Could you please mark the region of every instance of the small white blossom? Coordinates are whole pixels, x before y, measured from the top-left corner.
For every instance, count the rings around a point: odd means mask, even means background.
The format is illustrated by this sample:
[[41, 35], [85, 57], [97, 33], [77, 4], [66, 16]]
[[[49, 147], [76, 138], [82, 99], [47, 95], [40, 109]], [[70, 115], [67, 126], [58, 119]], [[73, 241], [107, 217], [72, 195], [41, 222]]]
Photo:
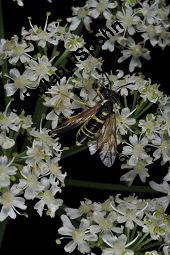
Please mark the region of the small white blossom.
[[159, 132], [160, 128], [160, 125], [158, 121], [156, 121], [156, 116], [155, 116], [152, 114], [147, 114], [146, 119], [146, 120], [141, 119], [140, 121], [139, 119], [139, 123], [138, 126], [142, 128], [142, 133], [146, 135], [148, 139], [152, 140], [155, 136], [155, 134]]
[[9, 163], [8, 160], [9, 159], [5, 156], [1, 156], [0, 159], [0, 188], [4, 187], [8, 187], [10, 184], [10, 176], [12, 176], [16, 174], [17, 169], [16, 167], [11, 165], [13, 161], [12, 159]]
[[24, 100], [25, 95], [27, 91], [27, 88], [31, 89], [35, 89], [36, 84], [30, 81], [25, 71], [23, 74], [20, 74], [19, 70], [15, 68], [13, 69], [11, 69], [9, 73], [10, 76], [7, 76], [14, 82], [7, 82], [4, 86], [6, 90], [7, 96], [12, 96], [18, 89], [20, 92], [20, 99], [23, 100]]
[[73, 10], [72, 17], [68, 18], [67, 19], [68, 22], [70, 22], [70, 27], [69, 27], [71, 31], [77, 30], [76, 29], [80, 24], [82, 21], [84, 25], [87, 30], [90, 31], [90, 24], [92, 21], [91, 17], [89, 16], [88, 15], [88, 11], [89, 11], [87, 7], [85, 6], [81, 7], [72, 7], [72, 12]]
[[126, 33], [127, 31], [130, 35], [134, 35], [136, 31], [134, 27], [139, 23], [140, 19], [140, 17], [136, 15], [135, 16], [135, 11], [133, 11], [133, 10], [130, 6], [124, 9], [121, 10], [123, 11], [117, 11], [116, 16], [118, 20], [125, 30]]
[[164, 212], [168, 206], [170, 202], [170, 184], [169, 186], [168, 182], [165, 181], [164, 180], [162, 184], [157, 184], [156, 182], [152, 181], [150, 181], [149, 184], [151, 187], [153, 189], [162, 193], [164, 193], [168, 195], [166, 196], [165, 196], [158, 198], [157, 199], [164, 209]]
[[101, 15], [103, 15], [106, 20], [109, 19], [111, 19], [112, 15], [111, 11], [113, 11], [111, 10], [117, 7], [117, 3], [116, 1], [112, 2], [111, 2], [108, 0], [88, 0], [87, 5], [89, 9], [89, 13], [88, 13], [91, 17], [96, 18], [97, 18]]
[[122, 154], [124, 155], [131, 156], [128, 163], [130, 164], [128, 165], [135, 166], [137, 164], [139, 159], [141, 159], [146, 160], [149, 156], [145, 151], [144, 147], [147, 146], [148, 142], [147, 138], [145, 137], [141, 138], [143, 139], [138, 139], [137, 135], [133, 134], [135, 135], [129, 137], [129, 140], [131, 144], [128, 145], [123, 147], [123, 149]]
[[156, 135], [154, 139], [152, 140], [152, 144], [156, 147], [158, 148], [154, 151], [153, 155], [155, 159], [156, 160], [162, 157], [163, 164], [164, 163], [165, 163], [169, 161], [170, 161], [170, 140], [168, 135], [160, 135], [162, 136]]
[[23, 178], [20, 178], [19, 182], [20, 183], [16, 185], [18, 189], [25, 190], [24, 193], [24, 197], [29, 200], [32, 199], [34, 199], [38, 193], [44, 189], [44, 186], [38, 181], [38, 177], [37, 172], [34, 171], [34, 167], [32, 168], [31, 166], [27, 165], [28, 166], [24, 166], [21, 172], [21, 174]]
[[49, 76], [53, 73], [54, 73], [56, 69], [57, 68], [52, 66], [52, 59], [49, 61], [48, 57], [45, 55], [42, 56], [37, 58], [39, 59], [36, 61], [32, 59], [30, 60], [29, 64], [26, 68], [25, 74], [26, 74], [29, 80], [35, 82], [39, 84], [40, 80], [45, 79], [43, 80], [49, 81]]
[[42, 28], [35, 25], [33, 26], [31, 22], [31, 18], [29, 18], [29, 21], [31, 28], [29, 31], [26, 31], [25, 28], [22, 28], [22, 36], [27, 40], [29, 40], [37, 42], [38, 46], [44, 48], [48, 45], [46, 44], [49, 43], [55, 45], [55, 46], [58, 45], [60, 37], [58, 36], [57, 35], [58, 26], [56, 26], [56, 22], [55, 22], [48, 24], [48, 18], [50, 15], [50, 13], [47, 13], [47, 16], [45, 24], [43, 30]]
[[119, 134], [123, 135], [127, 134], [128, 130], [130, 130], [130, 129], [129, 125], [130, 126], [134, 125], [136, 122], [137, 121], [133, 118], [128, 117], [133, 114], [134, 111], [130, 112], [130, 109], [126, 107], [121, 110], [121, 114], [117, 114], [116, 117], [116, 124], [117, 130], [121, 133]]
[[41, 199], [35, 204], [34, 209], [36, 209], [39, 215], [42, 216], [45, 205], [48, 209], [47, 214], [51, 216], [49, 217], [55, 217], [55, 213], [58, 209], [63, 203], [63, 201], [64, 200], [55, 198], [55, 196], [57, 192], [61, 192], [61, 190], [57, 185], [59, 184], [57, 181], [55, 188], [52, 185], [50, 189], [50, 182], [47, 178], [43, 178], [45, 179], [42, 179], [42, 183], [44, 186], [44, 191], [38, 194], [37, 198]]
[[45, 100], [44, 105], [53, 108], [52, 111], [47, 114], [46, 119], [48, 120], [52, 120], [52, 129], [53, 129], [57, 126], [58, 122], [59, 116], [61, 113], [66, 117], [68, 117], [74, 112], [70, 109], [74, 109], [72, 102], [71, 104], [71, 99], [74, 96], [70, 89], [73, 87], [66, 83], [66, 77], [63, 77], [60, 81], [60, 83], [58, 83], [54, 86], [51, 87], [47, 92], [50, 96], [45, 97]]
[[126, 248], [130, 245], [127, 243], [127, 239], [126, 235], [123, 234], [118, 237], [113, 235], [114, 234], [108, 233], [110, 234], [105, 234], [102, 239], [110, 248], [105, 248], [102, 253], [102, 255], [124, 255], [122, 254], [134, 255], [134, 251]]
[[[123, 181], [124, 181], [130, 186], [133, 182], [136, 177], [139, 176], [140, 180], [144, 183], [146, 182], [146, 178], [149, 177], [148, 169], [147, 166], [152, 163], [152, 158], [150, 157], [151, 158], [147, 158], [147, 160], [141, 160], [143, 159], [138, 160], [137, 164], [132, 168], [134, 169], [127, 172], [127, 173], [121, 176], [120, 180]], [[129, 168], [130, 169], [133, 167], [127, 163], [128, 164], [122, 164], [121, 168], [124, 169], [124, 168], [127, 169]]]
[[70, 219], [74, 219], [78, 218], [83, 215], [85, 215], [91, 213], [92, 209], [93, 209], [93, 205], [91, 200], [85, 199], [85, 201], [81, 201], [80, 204], [81, 204], [79, 208], [78, 209], [72, 208], [67, 207], [65, 210], [67, 214], [70, 218]]
[[0, 221], [1, 221], [5, 220], [8, 216], [15, 220], [16, 216], [16, 213], [20, 214], [18, 210], [15, 208], [18, 208], [22, 210], [24, 210], [26, 209], [25, 200], [24, 198], [17, 196], [20, 191], [18, 188], [17, 190], [15, 186], [12, 186], [11, 189], [5, 189], [1, 194], [0, 199], [0, 203], [2, 206], [0, 214]]
[[29, 43], [28, 45], [26, 41], [24, 41], [18, 42], [18, 35], [17, 37], [16, 35], [12, 37], [11, 42], [11, 47], [9, 51], [8, 50], [9, 62], [11, 64], [16, 64], [19, 60], [23, 63], [29, 62], [31, 57], [28, 53], [33, 51], [34, 49], [33, 45]]
[[9, 110], [9, 108], [11, 101], [7, 106], [4, 112], [0, 112], [0, 127], [2, 131], [7, 131], [5, 132], [9, 133], [10, 129], [17, 132], [20, 128], [19, 118], [17, 114]]
[[83, 47], [84, 45], [84, 38], [83, 40], [82, 36], [74, 35], [76, 34], [67, 33], [65, 39], [64, 44], [66, 49], [72, 52], [72, 51], [76, 51], [78, 49]]
[[89, 229], [90, 223], [88, 220], [84, 219], [81, 220], [79, 228], [75, 228], [72, 224], [70, 220], [66, 215], [62, 215], [61, 218], [61, 219], [63, 223], [63, 227], [59, 228], [58, 232], [63, 235], [67, 237], [72, 239], [64, 248], [65, 251], [70, 253], [74, 251], [77, 246], [79, 251], [84, 254], [85, 253], [89, 253], [91, 249], [90, 248], [88, 244], [88, 242], [92, 242], [97, 241], [98, 238], [97, 235], [90, 233]]
[[0, 146], [4, 149], [9, 149], [15, 145], [15, 143], [14, 139], [9, 138], [5, 132], [1, 132], [0, 135]]
[[137, 67], [141, 68], [142, 66], [141, 62], [139, 58], [142, 57], [149, 61], [150, 57], [149, 53], [150, 54], [149, 50], [143, 47], [138, 43], [137, 45], [135, 42], [131, 37], [128, 41], [127, 48], [129, 48], [121, 51], [123, 55], [118, 60], [119, 64], [120, 63], [127, 59], [127, 58], [132, 57], [129, 66], [129, 71], [132, 72], [134, 71], [136, 67]]

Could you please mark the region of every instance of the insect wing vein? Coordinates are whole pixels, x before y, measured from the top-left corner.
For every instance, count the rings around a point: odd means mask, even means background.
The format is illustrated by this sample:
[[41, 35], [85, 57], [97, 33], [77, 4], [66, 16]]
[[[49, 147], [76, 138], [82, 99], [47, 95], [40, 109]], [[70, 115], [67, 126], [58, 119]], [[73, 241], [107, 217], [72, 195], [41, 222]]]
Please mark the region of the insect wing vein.
[[115, 114], [113, 113], [106, 121], [101, 131], [101, 133], [99, 137], [97, 142], [97, 146], [99, 150], [99, 154], [102, 161], [104, 165], [108, 166], [106, 167], [111, 167], [115, 161], [117, 144], [116, 141], [116, 129]]
[[102, 163], [108, 167], [111, 167], [114, 163], [116, 155], [117, 144], [116, 141], [116, 125], [115, 114], [112, 114], [106, 121], [102, 129], [101, 130], [97, 140], [91, 141], [88, 143], [89, 149], [90, 154], [92, 155], [96, 153], [99, 149], [99, 153]]
[[100, 106], [99, 104], [93, 107], [82, 112], [76, 115], [71, 117], [67, 120], [63, 122], [63, 123], [53, 130], [52, 129], [52, 133], [56, 133], [54, 132], [60, 133], [65, 132], [74, 128], [80, 125], [85, 122], [92, 116], [97, 112]]

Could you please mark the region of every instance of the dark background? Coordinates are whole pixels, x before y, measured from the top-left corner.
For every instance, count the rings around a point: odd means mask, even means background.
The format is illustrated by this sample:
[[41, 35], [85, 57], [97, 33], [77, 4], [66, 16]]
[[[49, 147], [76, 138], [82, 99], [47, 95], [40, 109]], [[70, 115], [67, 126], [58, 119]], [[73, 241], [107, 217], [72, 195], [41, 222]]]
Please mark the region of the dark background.
[[[16, 220], [9, 219], [3, 242], [0, 251], [0, 255], [5, 255], [12, 251], [15, 254], [20, 255], [25, 253], [29, 253], [33, 254], [37, 253], [42, 255], [46, 254], [50, 255], [65, 254], [62, 248], [55, 244], [55, 240], [57, 237], [57, 230], [61, 224], [59, 217], [52, 219], [49, 217], [44, 216], [40, 218], [36, 211], [32, 208], [36, 202], [32, 202], [29, 207], [30, 214], [29, 219], [19, 215]], [[51, 11], [50, 22], [59, 18], [64, 19], [71, 16], [71, 6], [75, 5], [76, 6], [80, 5], [85, 1], [57, 0], [52, 0], [56, 3], [50, 4], [44, 0], [24, 0], [25, 5], [24, 8], [19, 7], [10, 0], [0, 0], [3, 4], [3, 10], [5, 30], [5, 38], [8, 39], [15, 34], [20, 34], [21, 27], [24, 26], [29, 29], [27, 17], [32, 15], [32, 24], [36, 24], [43, 27], [45, 22], [47, 11]], [[63, 167], [63, 171], [67, 171], [68, 175], [68, 178], [98, 182], [111, 183], [119, 183], [119, 179], [121, 175], [120, 164], [117, 159], [112, 168], [105, 168], [98, 158], [98, 155], [90, 156], [88, 150], [82, 152], [69, 158], [64, 159], [61, 163]], [[163, 52], [159, 47], [153, 48], [151, 53], [152, 59], [151, 61], [144, 61], [142, 71], [146, 76], [151, 78], [153, 82], [161, 83], [162, 87], [161, 88], [165, 93], [169, 94], [169, 71], [170, 73], [169, 64], [170, 51], [167, 47]], [[66, 186], [63, 190], [62, 197], [66, 204], [71, 207], [78, 207], [80, 201], [84, 198], [88, 198], [93, 200], [102, 202], [107, 199], [110, 195], [115, 195], [116, 193], [104, 190], [100, 191], [95, 189], [75, 188], [77, 187]], [[151, 175], [154, 176], [156, 182], [160, 178], [160, 168], [159, 163], [155, 165], [150, 170]], [[73, 131], [68, 134], [65, 140], [74, 143], [74, 139], [76, 131]], [[112, 64], [112, 58], [110, 58], [110, 53], [104, 53], [108, 64]], [[137, 194], [141, 197], [152, 197], [152, 194]], [[134, 184], [138, 185], [142, 185], [137, 178]], [[127, 64], [127, 62], [122, 64], [123, 69]], [[116, 66], [115, 70], [122, 67], [120, 66]], [[123, 196], [128, 193], [122, 192]], [[73, 139], [69, 140], [71, 136]], [[162, 174], [165, 173], [163, 169]]]

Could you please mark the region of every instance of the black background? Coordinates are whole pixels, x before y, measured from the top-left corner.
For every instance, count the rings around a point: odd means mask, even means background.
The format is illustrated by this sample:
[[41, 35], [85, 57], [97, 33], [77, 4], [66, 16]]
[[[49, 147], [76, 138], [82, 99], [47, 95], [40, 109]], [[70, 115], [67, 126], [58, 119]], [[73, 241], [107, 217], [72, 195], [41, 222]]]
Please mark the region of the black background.
[[[9, 219], [3, 242], [0, 251], [0, 255], [5, 255], [12, 251], [15, 254], [20, 255], [25, 253], [47, 255], [65, 254], [62, 248], [55, 244], [55, 240], [57, 237], [57, 230], [61, 223], [59, 217], [52, 219], [46, 216], [40, 217], [33, 208], [35, 202], [29, 205], [30, 214], [29, 218], [18, 216], [16, 220]], [[32, 15], [32, 23], [43, 27], [45, 22], [47, 11], [51, 11], [50, 22], [59, 18], [64, 19], [71, 16], [71, 6], [77, 6], [84, 2], [82, 1], [60, 0], [52, 0], [56, 3], [51, 4], [51, 5], [44, 0], [24, 0], [25, 5], [24, 8], [19, 7], [10, 0], [2, 0], [5, 30], [5, 38], [7, 39], [15, 34], [19, 34], [22, 26], [25, 26], [28, 31], [29, 27], [27, 17]], [[87, 150], [62, 161], [63, 171], [67, 171], [68, 175], [68, 178], [99, 182], [112, 183], [119, 183], [119, 179], [121, 175], [120, 164], [117, 159], [113, 167], [109, 169], [104, 167], [96, 154], [92, 158]], [[146, 76], [151, 78], [153, 82], [161, 83], [161, 90], [168, 94], [169, 94], [169, 79], [170, 65], [169, 63], [170, 51], [167, 47], [163, 52], [159, 47], [153, 48], [151, 53], [152, 59], [151, 61], [144, 61], [142, 71]], [[93, 189], [78, 188], [67, 186], [63, 189], [62, 197], [66, 204], [71, 207], [78, 207], [80, 201], [84, 198], [88, 198], [94, 201], [103, 201], [107, 199], [109, 195], [115, 195], [116, 193], [108, 191], [100, 191]], [[157, 167], [153, 165], [150, 171], [155, 181], [159, 179], [160, 175], [160, 165], [156, 163]], [[74, 143], [75, 131], [73, 131], [64, 139]], [[110, 58], [110, 53], [106, 53], [105, 55], [108, 65], [112, 63], [112, 58]], [[134, 183], [142, 185], [137, 179]], [[145, 197], [151, 197], [151, 194], [145, 194]], [[127, 64], [127, 62], [122, 64], [123, 69]], [[116, 66], [115, 70], [122, 67], [120, 66]], [[141, 197], [143, 195], [137, 194]], [[128, 194], [122, 193], [124, 195]]]

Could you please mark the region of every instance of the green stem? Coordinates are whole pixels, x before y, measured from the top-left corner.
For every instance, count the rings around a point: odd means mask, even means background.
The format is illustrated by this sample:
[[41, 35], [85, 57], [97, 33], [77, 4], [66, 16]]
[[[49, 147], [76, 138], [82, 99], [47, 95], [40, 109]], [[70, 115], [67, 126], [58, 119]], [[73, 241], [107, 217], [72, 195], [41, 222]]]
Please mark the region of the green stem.
[[7, 224], [7, 220], [2, 221], [4, 222], [0, 222], [0, 249], [2, 247], [2, 243], [5, 232], [5, 231]]
[[144, 187], [142, 186], [138, 186], [128, 187], [130, 186], [116, 184], [102, 183], [87, 181], [78, 180], [70, 179], [66, 179], [65, 184], [66, 182], [66, 186], [76, 187], [81, 188], [87, 188], [92, 189], [105, 190], [127, 192], [132, 193], [136, 192], [143, 193], [153, 193], [155, 194], [159, 192], [153, 190], [149, 187], [148, 186]]
[[130, 236], [130, 240], [133, 240], [136, 233], [137, 228], [137, 224], [136, 223], [132, 231]]
[[147, 233], [145, 233], [135, 244], [133, 247], [133, 250], [139, 250], [138, 246], [139, 248], [139, 244], [141, 248], [141, 246], [140, 243], [141, 245], [141, 242], [143, 247], [143, 242], [147, 237], [149, 234]]
[[135, 119], [136, 117], [143, 109], [147, 104], [147, 102], [142, 99], [140, 103], [139, 104], [138, 106], [137, 104], [137, 108], [133, 116], [134, 116]]
[[138, 95], [137, 91], [134, 91], [133, 100], [131, 111], [134, 110], [137, 100], [137, 93]]
[[[143, 247], [144, 246], [149, 243], [153, 242], [153, 240], [154, 239], [150, 238], [140, 244], [138, 248], [138, 250], [141, 250], [142, 247], [145, 249], [147, 248]], [[152, 244], [148, 245], [149, 246]]]
[[153, 104], [154, 103], [150, 103], [140, 112], [139, 113], [136, 117], [137, 119], [145, 113]]
[[[143, 251], [156, 247], [161, 245], [163, 243], [159, 241], [157, 241], [153, 243], [146, 246], [139, 250]], [[153, 239], [152, 240], [153, 242]]]
[[46, 116], [43, 116], [45, 113], [47, 109], [48, 108], [43, 106], [43, 102], [41, 97], [39, 97], [37, 101], [36, 106], [35, 106], [33, 115], [32, 120], [35, 127], [39, 127], [41, 119], [44, 117]]
[[61, 159], [64, 159], [80, 152], [85, 150], [85, 148], [86, 150], [88, 146], [86, 145], [79, 146], [75, 145], [76, 146], [73, 146], [68, 149], [64, 150], [62, 154]]
[[126, 108], [128, 106], [127, 101], [127, 97], [124, 95], [123, 94], [124, 104]]
[[61, 66], [62, 63], [71, 53], [69, 50], [65, 49], [65, 51], [63, 53], [57, 60], [54, 64], [54, 66], [59, 67], [57, 66]]
[[131, 241], [130, 240], [130, 229], [129, 228], [125, 228], [125, 234], [127, 238], [127, 242]]

